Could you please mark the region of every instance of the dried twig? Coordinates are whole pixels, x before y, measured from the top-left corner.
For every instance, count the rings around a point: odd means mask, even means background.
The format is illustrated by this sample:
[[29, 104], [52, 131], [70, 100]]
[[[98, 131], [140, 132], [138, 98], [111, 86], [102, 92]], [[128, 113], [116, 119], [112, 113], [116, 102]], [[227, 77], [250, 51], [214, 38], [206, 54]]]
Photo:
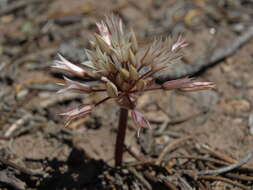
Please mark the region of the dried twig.
[[249, 190], [249, 188], [244, 185], [239, 183], [235, 181], [230, 180], [230, 179], [218, 176], [215, 176], [208, 175], [204, 176], [199, 176], [198, 179], [210, 180], [213, 181], [221, 181], [234, 185], [243, 189], [244, 190]]
[[[252, 181], [253, 183], [253, 178], [252, 176], [244, 175], [233, 173], [226, 173], [225, 176], [230, 178], [239, 180], [244, 181], [248, 181], [246, 182]], [[213, 169], [217, 169], [218, 168], [214, 166], [210, 163], [206, 163], [208, 166], [209, 167]], [[241, 168], [234, 168], [237, 170], [244, 170]], [[224, 164], [227, 165], [227, 164], [228, 163]]]
[[236, 160], [235, 160], [230, 157], [226, 156], [226, 155], [219, 152], [210, 148], [210, 147], [206, 145], [205, 145], [200, 146], [206, 151], [213, 156], [229, 163], [232, 164], [236, 162]]
[[0, 172], [0, 182], [5, 184], [11, 187], [16, 190], [25, 190], [26, 188], [26, 184], [22, 181], [15, 177], [15, 174], [7, 170], [3, 170], [1, 171]]
[[[134, 152], [133, 152], [131, 148], [127, 147], [126, 148], [127, 152], [132, 156], [139, 161], [148, 162], [148, 160], [143, 157], [138, 155]], [[143, 173], [146, 178], [156, 183], [157, 181], [158, 183], [158, 181], [157, 177], [151, 174], [150, 172], [144, 171]], [[166, 180], [162, 180], [165, 186], [169, 188], [167, 189], [176, 190], [178, 189], [172, 184]]]
[[128, 171], [131, 171], [136, 177], [147, 189], [152, 190], [152, 187], [148, 181], [137, 171], [136, 170], [135, 168], [131, 167], [127, 168], [130, 170]]
[[183, 137], [174, 141], [173, 142], [168, 144], [163, 150], [159, 156], [156, 162], [157, 165], [160, 165], [166, 154], [177, 147], [178, 145], [183, 143], [188, 140], [194, 138], [191, 136], [185, 136], [187, 137]]
[[226, 178], [227, 177], [234, 179], [245, 181], [249, 182], [249, 181], [253, 182], [253, 177], [252, 176], [242, 175], [237, 174], [233, 173], [230, 173], [226, 174]]
[[4, 137], [10, 137], [16, 129], [22, 125], [30, 118], [31, 118], [31, 117], [30, 113], [27, 113], [27, 114], [23, 116], [23, 117], [18, 120], [8, 128], [9, 129], [5, 132]]
[[142, 162], [149, 163], [151, 162], [143, 156], [141, 155], [139, 155], [133, 151], [130, 147], [126, 146], [125, 147], [126, 151], [133, 157], [137, 160]]
[[183, 189], [192, 190], [193, 190], [193, 189], [187, 181], [182, 177], [178, 174], [176, 174], [176, 176], [182, 184], [183, 188]]
[[[222, 153], [212, 149], [209, 147], [205, 145], [202, 145], [202, 149], [203, 148], [210, 154], [215, 157], [227, 162], [231, 164], [233, 164], [237, 163], [237, 160], [236, 160], [232, 158], [227, 156], [228, 155], [222, 154]], [[253, 172], [253, 168], [251, 167], [245, 166], [241, 166], [240, 170], [241, 169], [243, 169]]]
[[17, 165], [17, 164], [12, 162], [12, 161], [7, 160], [1, 157], [0, 158], [0, 162], [5, 165], [9, 167], [13, 168], [22, 173], [30, 176], [36, 176], [41, 177], [46, 175], [47, 174], [43, 173], [31, 171], [21, 166]]
[[199, 175], [203, 175], [214, 174], [216, 175], [225, 173], [241, 166], [247, 163], [253, 156], [253, 150], [251, 150], [244, 158], [240, 160], [236, 163], [226, 167], [215, 170], [210, 170], [200, 171], [196, 173]]
[[172, 156], [174, 157], [170, 157], [168, 161], [174, 159], [188, 159], [199, 160], [211, 162], [213, 163], [227, 166], [228, 164], [227, 162], [221, 161], [216, 159], [203, 157], [199, 156]]
[[158, 79], [161, 81], [165, 81], [182, 77], [189, 76], [193, 76], [216, 64], [220, 62], [226, 58], [234, 54], [239, 48], [245, 44], [250, 40], [253, 38], [253, 26], [250, 27], [240, 36], [226, 46], [215, 51], [210, 57], [208, 61], [205, 59], [199, 59], [195, 60], [192, 64], [183, 65], [182, 67], [177, 67], [178, 71], [173, 70], [169, 71], [166, 75]]
[[178, 190], [178, 189], [174, 184], [169, 182], [168, 180], [163, 180], [164, 184], [171, 190]]

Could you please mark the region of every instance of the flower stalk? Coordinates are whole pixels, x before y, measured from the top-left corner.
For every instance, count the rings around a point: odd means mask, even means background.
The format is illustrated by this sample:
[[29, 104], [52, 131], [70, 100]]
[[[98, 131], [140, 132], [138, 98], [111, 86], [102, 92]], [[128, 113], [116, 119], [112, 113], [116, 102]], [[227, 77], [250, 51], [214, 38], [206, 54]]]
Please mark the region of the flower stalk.
[[115, 151], [115, 166], [120, 166], [122, 163], [124, 148], [124, 144], [126, 133], [127, 124], [128, 114], [128, 109], [124, 108], [120, 108], [120, 113], [119, 117], [118, 128], [116, 140]]

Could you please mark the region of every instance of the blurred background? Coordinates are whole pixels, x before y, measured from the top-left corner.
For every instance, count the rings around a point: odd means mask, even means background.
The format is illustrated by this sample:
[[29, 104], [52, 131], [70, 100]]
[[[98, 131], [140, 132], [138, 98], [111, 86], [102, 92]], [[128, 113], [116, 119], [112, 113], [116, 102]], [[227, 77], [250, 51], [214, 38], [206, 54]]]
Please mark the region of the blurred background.
[[[101, 20], [103, 16], [112, 12], [120, 16], [128, 28], [133, 28], [141, 45], [147, 45], [157, 37], [182, 34], [191, 45], [184, 50], [184, 57], [179, 64], [171, 66], [168, 72], [158, 77], [158, 81], [175, 79], [184, 76], [194, 76], [200, 81], [211, 81], [216, 83], [218, 89], [191, 93], [173, 92], [144, 93], [139, 99], [138, 106], [153, 126], [153, 130], [144, 131], [140, 138], [136, 138], [136, 130], [130, 118], [127, 134], [126, 145], [131, 146], [133, 150], [149, 159], [157, 159], [165, 146], [178, 139], [188, 137], [194, 138], [185, 142], [183, 146], [174, 150], [163, 158], [168, 160], [171, 156], [186, 155], [204, 155], [208, 153], [199, 150], [202, 145], [206, 145], [237, 160], [243, 157], [253, 146], [253, 113], [252, 109], [253, 99], [253, 0], [144, 0], [140, 1], [128, 0], [24, 0], [0, 0], [0, 157], [6, 159], [1, 161], [0, 184], [3, 189], [140, 189], [148, 189], [156, 187], [160, 189], [168, 189], [165, 185], [152, 182], [150, 186], [142, 184], [137, 176], [126, 170], [116, 170], [112, 168], [114, 146], [117, 127], [118, 108], [113, 102], [109, 102], [96, 109], [91, 115], [74, 121], [69, 128], [64, 128], [64, 118], [56, 114], [72, 106], [97, 100], [97, 95], [88, 97], [84, 94], [55, 94], [59, 88], [55, 83], [62, 81], [62, 74], [51, 70], [50, 66], [60, 53], [73, 62], [79, 63], [87, 59], [84, 49], [89, 47], [88, 41], [97, 30], [95, 23]], [[230, 184], [213, 180], [205, 183], [214, 189], [244, 189]], [[126, 153], [124, 158], [125, 162], [135, 162], [135, 158]], [[252, 173], [250, 179], [239, 182], [250, 188], [252, 184]], [[187, 168], [196, 168], [192, 162]], [[253, 159], [247, 165], [253, 167]], [[5, 163], [7, 159], [12, 163]]]

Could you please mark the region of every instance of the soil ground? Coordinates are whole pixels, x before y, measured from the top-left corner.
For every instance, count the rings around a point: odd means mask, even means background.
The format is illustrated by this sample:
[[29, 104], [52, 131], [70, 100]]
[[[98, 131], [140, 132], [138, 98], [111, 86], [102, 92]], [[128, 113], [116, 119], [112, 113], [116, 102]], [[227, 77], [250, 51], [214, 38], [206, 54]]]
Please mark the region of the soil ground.
[[[212, 53], [218, 49], [228, 47], [253, 24], [253, 2], [249, 0], [234, 1], [194, 0], [189, 1], [177, 0], [166, 1], [156, 0], [135, 1], [131, 0], [105, 0], [101, 1], [81, 0], [70, 1], [66, 0], [5, 0], [0, 2], [0, 153], [0, 157], [12, 163], [0, 162], [0, 189], [85, 189], [89, 190], [100, 189], [209, 189], [217, 190], [228, 189], [253, 189], [253, 159], [247, 162], [245, 171], [240, 167], [230, 172], [205, 178], [193, 178], [189, 171], [194, 172], [199, 170], [216, 169], [233, 163], [228, 159], [241, 160], [253, 147], [253, 38], [249, 40], [233, 54], [200, 72], [188, 73], [201, 81], [213, 81], [218, 87], [213, 90], [185, 93], [176, 91], [166, 92], [143, 93], [138, 100], [138, 107], [151, 123], [154, 130], [145, 130], [137, 139], [135, 126], [130, 118], [127, 134], [126, 143], [138, 156], [134, 157], [126, 152], [124, 156], [124, 167], [114, 168], [113, 154], [117, 128], [118, 106], [113, 102], [108, 102], [99, 107], [90, 115], [73, 122], [70, 129], [64, 128], [64, 118], [56, 114], [72, 106], [82, 103], [92, 102], [100, 98], [95, 95], [91, 97], [75, 94], [55, 94], [59, 87], [55, 83], [62, 80], [62, 74], [52, 71], [50, 67], [58, 51], [72, 61], [79, 63], [87, 58], [83, 48], [88, 46], [88, 40], [96, 29], [95, 23], [108, 13], [113, 12], [119, 15], [128, 27], [133, 27], [142, 45], [150, 43], [155, 37], [183, 33], [190, 45], [185, 51], [181, 66], [189, 66], [199, 58], [203, 58], [207, 63]], [[164, 149], [171, 145], [159, 166], [155, 164]], [[221, 164], [198, 160], [196, 157], [212, 159], [226, 162]], [[179, 65], [172, 65], [170, 69], [180, 76]], [[181, 156], [192, 156], [196, 159], [177, 158]], [[141, 163], [135, 160], [140, 157], [144, 158]], [[170, 77], [170, 73], [164, 73], [163, 77]]]

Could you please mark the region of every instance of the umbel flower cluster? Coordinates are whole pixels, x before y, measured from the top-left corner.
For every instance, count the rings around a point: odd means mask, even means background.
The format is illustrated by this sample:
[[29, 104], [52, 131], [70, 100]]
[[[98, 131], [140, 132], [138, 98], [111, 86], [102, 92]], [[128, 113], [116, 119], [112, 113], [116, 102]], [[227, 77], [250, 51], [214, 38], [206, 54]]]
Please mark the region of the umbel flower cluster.
[[142, 128], [150, 128], [150, 124], [140, 112], [135, 109], [138, 96], [142, 93], [153, 90], [168, 90], [179, 89], [183, 91], [190, 91], [201, 90], [216, 87], [212, 82], [195, 82], [190, 78], [184, 78], [165, 82], [162, 84], [155, 83], [154, 75], [168, 68], [170, 64], [178, 62], [181, 56], [181, 50], [188, 45], [181, 36], [174, 40], [170, 38], [162, 39], [156, 39], [150, 46], [144, 47], [140, 47], [133, 30], [125, 31], [122, 21], [119, 17], [112, 15], [105, 17], [104, 21], [96, 24], [99, 32], [94, 34], [94, 39], [90, 40], [91, 50], [86, 49], [86, 54], [89, 60], [78, 65], [72, 63], [59, 54], [60, 59], [55, 61], [54, 68], [72, 76], [82, 77], [85, 81], [94, 80], [98, 82], [93, 83], [74, 81], [64, 76], [65, 84], [59, 84], [65, 87], [58, 92], [73, 91], [83, 93], [105, 93], [105, 98], [95, 104], [83, 104], [71, 110], [61, 114], [67, 117], [66, 125], [77, 118], [82, 117], [88, 114], [97, 106], [112, 98], [118, 105], [131, 111], [132, 118], [138, 130], [138, 135]]

